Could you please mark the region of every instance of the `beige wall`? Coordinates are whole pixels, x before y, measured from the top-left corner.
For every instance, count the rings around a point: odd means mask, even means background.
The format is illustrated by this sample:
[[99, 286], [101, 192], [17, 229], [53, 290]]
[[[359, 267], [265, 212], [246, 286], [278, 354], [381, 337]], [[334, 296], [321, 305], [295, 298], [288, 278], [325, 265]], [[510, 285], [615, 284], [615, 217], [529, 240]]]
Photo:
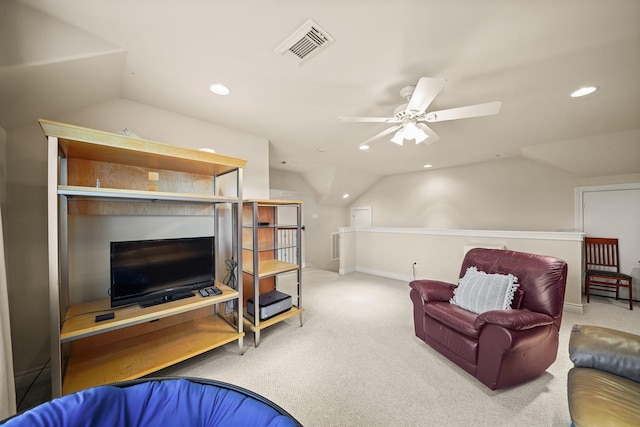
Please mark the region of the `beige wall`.
[[305, 265], [321, 269], [338, 272], [339, 261], [330, 259], [331, 247], [331, 233], [348, 224], [347, 219], [347, 210], [343, 207], [326, 206], [318, 203], [314, 191], [301, 175], [296, 173], [272, 169], [270, 173], [270, 181], [272, 189], [271, 198], [278, 199], [294, 199], [303, 201], [303, 223], [305, 227], [304, 236], [304, 257]]
[[435, 229], [474, 229], [543, 231], [570, 230], [574, 228], [574, 189], [579, 186], [640, 181], [640, 174], [613, 177], [585, 178], [523, 158], [514, 158], [440, 170], [417, 172], [385, 177], [355, 201], [351, 206], [372, 206], [374, 227], [417, 227]]
[[[480, 243], [502, 245], [509, 249], [555, 256], [568, 261], [569, 271], [566, 300], [568, 306], [581, 310], [581, 281], [582, 257], [581, 233], [558, 233], [555, 238], [553, 232], [579, 231], [575, 222], [575, 188], [582, 186], [640, 182], [640, 174], [590, 178], [583, 177], [524, 158], [512, 158], [453, 168], [396, 175], [383, 178], [350, 206], [372, 206], [373, 229], [345, 230], [341, 234], [341, 264], [339, 269], [342, 274], [359, 271], [405, 280], [411, 279], [413, 261], [417, 261], [417, 276], [451, 281], [457, 279], [465, 245]], [[546, 237], [542, 239], [535, 238], [535, 233], [543, 233]], [[525, 238], [512, 238], [524, 234]]]
[[0, 127], [0, 203], [4, 208], [4, 204], [6, 201], [6, 137], [7, 139], [6, 131]]
[[446, 281], [454, 284], [459, 277], [460, 269], [466, 248], [476, 246], [487, 246], [552, 256], [565, 260], [568, 265], [568, 274], [565, 298], [565, 309], [581, 313], [582, 309], [582, 262], [582, 233], [572, 232], [523, 232], [480, 230], [435, 230], [412, 228], [384, 227], [386, 228], [345, 228], [341, 230], [345, 246], [341, 258], [340, 272], [344, 274], [353, 271], [358, 271], [409, 282], [414, 279], [413, 263], [415, 262], [415, 279], [425, 278]]
[[213, 148], [218, 153], [248, 160], [244, 173], [243, 198], [268, 198], [269, 180], [269, 171], [268, 160], [269, 154], [268, 139], [209, 123], [123, 99], [116, 99], [54, 118], [54, 120], [106, 131], [117, 132], [126, 128], [143, 139], [194, 149], [205, 148]]
[[[33, 123], [7, 131], [7, 255], [7, 265], [15, 370], [18, 380], [28, 381], [31, 374], [36, 374], [49, 358], [49, 319], [47, 246], [46, 165], [46, 139], [34, 117]], [[268, 140], [144, 105], [124, 100], [115, 100], [77, 111], [46, 118], [77, 125], [115, 132], [127, 128], [145, 139], [192, 148], [211, 147], [221, 154], [248, 159], [245, 171], [245, 197], [267, 198], [269, 189], [268, 162]], [[77, 236], [87, 236], [87, 231], [96, 230], [97, 240], [80, 240], [86, 249], [96, 247], [98, 241], [105, 241], [116, 235], [126, 221], [120, 218], [78, 217], [74, 223]], [[73, 298], [104, 297], [104, 262], [100, 263], [97, 273], [89, 269], [88, 253], [76, 252], [74, 262], [85, 268], [77, 270], [75, 279], [82, 281], [86, 276], [97, 288], [79, 290]], [[138, 224], [137, 231], [143, 235], [155, 236], [171, 234], [182, 219], [170, 218], [154, 218]], [[222, 185], [223, 189], [230, 186], [227, 182]]]

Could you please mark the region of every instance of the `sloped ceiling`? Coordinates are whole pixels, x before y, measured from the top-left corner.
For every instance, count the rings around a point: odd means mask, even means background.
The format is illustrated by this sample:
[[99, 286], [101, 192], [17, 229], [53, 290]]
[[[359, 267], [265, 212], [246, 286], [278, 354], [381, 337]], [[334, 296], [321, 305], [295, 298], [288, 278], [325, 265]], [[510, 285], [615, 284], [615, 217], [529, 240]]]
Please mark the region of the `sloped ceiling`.
[[[271, 168], [300, 172], [326, 203], [345, 204], [343, 192], [355, 197], [385, 175], [422, 170], [425, 163], [444, 168], [521, 155], [586, 177], [639, 173], [640, 85], [640, 2], [633, 0], [565, 0], [561, 2], [437, 0], [353, 1], [246, 0], [241, 2], [185, 0], [55, 0], [6, 0], [0, 3], [0, 126], [7, 128], [44, 116], [120, 97], [269, 138]], [[437, 110], [499, 100], [503, 105], [499, 115], [431, 124], [442, 139], [432, 144], [398, 146], [381, 137], [367, 153], [358, 150], [359, 143], [387, 128], [383, 123], [340, 123], [338, 116], [389, 116], [402, 101], [399, 90], [425, 76], [447, 78], [447, 83], [428, 110]], [[335, 39], [334, 43], [302, 65], [295, 65], [273, 50], [310, 17]], [[582, 85], [598, 85], [598, 92], [575, 100], [567, 95]], [[214, 82], [223, 82], [233, 90], [227, 98], [214, 95], [207, 88]]]
[[[566, 170], [579, 176], [588, 177], [594, 177], [610, 175], [611, 167], [615, 168], [616, 173], [620, 175], [638, 173], [637, 165], [640, 160], [640, 129], [634, 129], [629, 131], [624, 131], [602, 135], [596, 135], [577, 139], [523, 147], [522, 153], [524, 157]], [[615, 165], [610, 164], [611, 157], [615, 157], [616, 161]], [[612, 155], [612, 153], [625, 153], [627, 156]]]
[[0, 126], [6, 129], [43, 117], [93, 104], [120, 96], [122, 70], [125, 64], [126, 52], [123, 48], [65, 23], [39, 11], [12, 1], [2, 1], [0, 5]]

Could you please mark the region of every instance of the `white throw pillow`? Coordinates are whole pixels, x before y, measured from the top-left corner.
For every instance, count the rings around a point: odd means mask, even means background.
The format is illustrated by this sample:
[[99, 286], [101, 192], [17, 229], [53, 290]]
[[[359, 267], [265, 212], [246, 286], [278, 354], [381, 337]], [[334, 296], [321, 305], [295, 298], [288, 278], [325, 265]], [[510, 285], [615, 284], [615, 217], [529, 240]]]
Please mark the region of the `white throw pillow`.
[[511, 309], [511, 305], [514, 297], [515, 292], [519, 286], [517, 283], [518, 278], [511, 274], [506, 275], [500, 274], [488, 274], [482, 271], [478, 271], [477, 267], [472, 266], [468, 268], [464, 276], [460, 279], [457, 287], [454, 291], [454, 295], [450, 302], [475, 313], [480, 314], [487, 311], [496, 310]]

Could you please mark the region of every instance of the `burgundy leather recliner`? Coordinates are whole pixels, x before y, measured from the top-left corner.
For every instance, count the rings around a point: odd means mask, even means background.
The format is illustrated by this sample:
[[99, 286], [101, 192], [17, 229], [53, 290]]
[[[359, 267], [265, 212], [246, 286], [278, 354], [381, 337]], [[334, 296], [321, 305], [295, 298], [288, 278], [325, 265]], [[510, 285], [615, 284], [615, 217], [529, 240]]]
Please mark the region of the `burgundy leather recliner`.
[[499, 249], [475, 248], [466, 253], [459, 276], [464, 276], [468, 267], [476, 266], [478, 270], [491, 274], [512, 274], [517, 277], [521, 292], [520, 308], [507, 310], [495, 310], [477, 314], [449, 302], [454, 294], [455, 284], [433, 280], [415, 280], [410, 283], [410, 296], [414, 306], [415, 335], [493, 390], [513, 386], [539, 377], [556, 359], [567, 275], [567, 265], [565, 261], [553, 257]]

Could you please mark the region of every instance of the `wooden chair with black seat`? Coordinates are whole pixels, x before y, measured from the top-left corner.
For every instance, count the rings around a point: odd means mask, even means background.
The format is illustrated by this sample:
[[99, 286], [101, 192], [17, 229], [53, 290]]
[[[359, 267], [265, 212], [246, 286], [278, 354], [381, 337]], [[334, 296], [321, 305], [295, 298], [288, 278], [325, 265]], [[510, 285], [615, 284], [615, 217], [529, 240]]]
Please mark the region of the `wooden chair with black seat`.
[[609, 292], [615, 291], [615, 295], [616, 301], [619, 297], [619, 291], [621, 287], [628, 289], [629, 299], [629, 309], [633, 311], [632, 276], [620, 272], [620, 263], [618, 243], [618, 238], [607, 238], [585, 237], [585, 290], [587, 298], [587, 303], [589, 302], [591, 289]]

